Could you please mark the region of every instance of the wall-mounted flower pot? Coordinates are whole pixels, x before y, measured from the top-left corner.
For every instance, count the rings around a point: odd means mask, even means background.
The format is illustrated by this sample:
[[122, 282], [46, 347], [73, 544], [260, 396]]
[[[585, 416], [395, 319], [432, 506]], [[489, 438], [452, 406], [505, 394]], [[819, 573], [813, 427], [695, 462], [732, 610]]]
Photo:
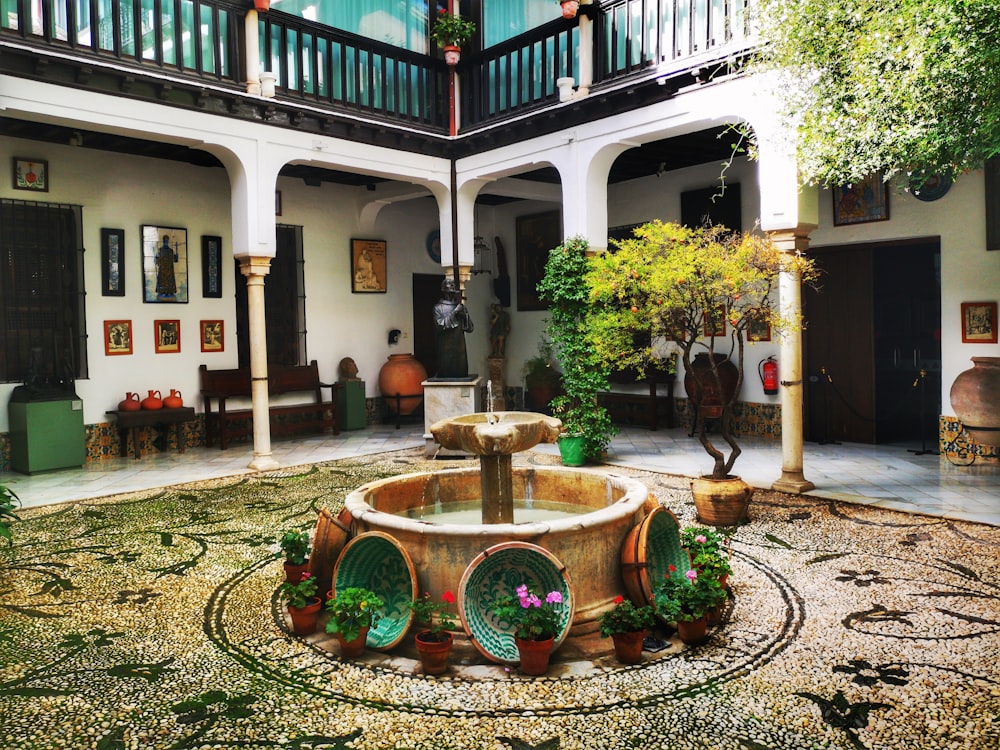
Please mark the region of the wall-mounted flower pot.
[[443, 49], [445, 61], [450, 67], [459, 64], [461, 51], [459, 46], [454, 45], [445, 45]]
[[562, 0], [561, 4], [562, 18], [569, 19], [575, 18], [578, 12], [580, 3], [576, 0]]
[[270, 0], [253, 0], [254, 8], [258, 11], [268, 11], [270, 6]]

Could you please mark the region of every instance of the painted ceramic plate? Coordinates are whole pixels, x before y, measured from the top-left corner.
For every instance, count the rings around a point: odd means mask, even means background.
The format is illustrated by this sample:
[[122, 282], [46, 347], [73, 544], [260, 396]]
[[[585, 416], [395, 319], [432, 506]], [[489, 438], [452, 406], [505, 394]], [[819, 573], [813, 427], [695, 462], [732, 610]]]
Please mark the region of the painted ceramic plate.
[[373, 531], [358, 535], [345, 546], [334, 568], [333, 575], [333, 592], [352, 587], [362, 587], [373, 591], [385, 602], [379, 622], [369, 631], [366, 643], [368, 647], [381, 650], [391, 649], [401, 641], [411, 624], [413, 612], [408, 605], [417, 595], [417, 584], [413, 564], [407, 552], [390, 536], [381, 532]]
[[638, 606], [652, 604], [653, 591], [672, 565], [684, 573], [691, 567], [687, 551], [681, 547], [678, 521], [672, 512], [663, 506], [658, 506], [630, 531], [623, 545], [621, 554], [622, 572], [629, 598]]
[[912, 194], [918, 199], [922, 201], [929, 202], [935, 201], [941, 198], [949, 191], [953, 181], [952, 177], [947, 174], [936, 173], [928, 175], [923, 181], [923, 184], [918, 187], [922, 173], [915, 173], [911, 178], [910, 183]]
[[511, 627], [507, 623], [499, 621], [492, 612], [492, 604], [499, 597], [511, 594], [522, 584], [534, 585], [539, 592], [560, 591], [564, 603], [560, 619], [561, 631], [556, 635], [554, 648], [558, 647], [566, 637], [573, 619], [574, 607], [569, 575], [562, 564], [553, 554], [541, 547], [527, 542], [510, 541], [491, 546], [473, 560], [463, 574], [459, 589], [459, 612], [464, 628], [470, 635], [477, 650], [490, 660], [502, 663], [517, 663], [519, 658]]

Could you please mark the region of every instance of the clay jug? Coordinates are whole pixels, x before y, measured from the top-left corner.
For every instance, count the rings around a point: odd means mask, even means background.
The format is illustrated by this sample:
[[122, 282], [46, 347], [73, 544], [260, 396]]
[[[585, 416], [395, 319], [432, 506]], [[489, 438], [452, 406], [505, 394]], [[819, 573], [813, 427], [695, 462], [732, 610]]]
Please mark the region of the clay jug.
[[[383, 364], [378, 377], [379, 388], [390, 414], [399, 414], [405, 416], [413, 413], [421, 404], [423, 396], [423, 381], [427, 379], [427, 372], [423, 365], [410, 353], [389, 355], [387, 362]], [[396, 394], [404, 397], [397, 402]]]
[[718, 375], [718, 383], [713, 374], [708, 352], [697, 353], [691, 364], [691, 370], [685, 374], [684, 386], [688, 396], [704, 413], [705, 418], [712, 419], [721, 417], [724, 406], [729, 404], [733, 397], [739, 373], [735, 364], [724, 354], [714, 354]]
[[1000, 357], [972, 357], [973, 367], [960, 373], [954, 381], [950, 391], [950, 401], [956, 415], [962, 422], [965, 429], [976, 442], [985, 446], [1000, 447]]
[[181, 408], [183, 405], [183, 401], [180, 392], [172, 388], [169, 395], [163, 399], [163, 405], [165, 408], [172, 409]]
[[141, 408], [148, 410], [162, 409], [163, 403], [160, 390], [148, 390], [148, 397], [141, 401]]
[[118, 411], [135, 411], [141, 409], [141, 405], [138, 393], [128, 392], [126, 394], [126, 398], [118, 404]]

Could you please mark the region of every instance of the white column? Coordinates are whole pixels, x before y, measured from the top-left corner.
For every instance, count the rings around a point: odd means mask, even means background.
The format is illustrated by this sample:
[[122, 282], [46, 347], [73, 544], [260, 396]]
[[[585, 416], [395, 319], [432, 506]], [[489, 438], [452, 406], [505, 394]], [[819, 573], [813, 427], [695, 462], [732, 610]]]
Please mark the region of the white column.
[[248, 310], [254, 453], [249, 468], [260, 471], [278, 468], [280, 464], [272, 458], [270, 435], [264, 288], [264, 277], [269, 273], [271, 257], [240, 257], [240, 270], [246, 277], [248, 300]]
[[[782, 476], [771, 485], [774, 490], [793, 493], [800, 493], [814, 489], [815, 485], [804, 478], [803, 461], [803, 378], [800, 329], [782, 333], [779, 360], [780, 372], [782, 459]], [[801, 320], [801, 283], [797, 273], [782, 271], [779, 280], [779, 300], [782, 318], [789, 320]], [[808, 248], [811, 225], [789, 230], [768, 232], [770, 239], [785, 253], [805, 252]]]
[[245, 52], [247, 81], [246, 82], [246, 93], [254, 95], [261, 95], [261, 87], [259, 74], [260, 68], [258, 12], [254, 9], [249, 9], [245, 17]]

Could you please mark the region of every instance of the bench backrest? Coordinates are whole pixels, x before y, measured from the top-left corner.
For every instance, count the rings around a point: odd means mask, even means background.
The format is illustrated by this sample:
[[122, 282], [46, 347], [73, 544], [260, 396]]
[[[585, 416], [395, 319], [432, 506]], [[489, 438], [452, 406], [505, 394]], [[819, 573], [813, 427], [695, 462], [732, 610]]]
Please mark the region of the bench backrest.
[[[286, 366], [268, 365], [268, 390], [270, 395], [308, 391], [315, 392], [317, 400], [322, 400], [320, 393], [320, 383], [317, 360], [313, 360], [307, 365]], [[251, 396], [251, 376], [249, 368], [210, 370], [204, 364], [199, 366], [200, 381], [202, 394], [213, 397]]]

